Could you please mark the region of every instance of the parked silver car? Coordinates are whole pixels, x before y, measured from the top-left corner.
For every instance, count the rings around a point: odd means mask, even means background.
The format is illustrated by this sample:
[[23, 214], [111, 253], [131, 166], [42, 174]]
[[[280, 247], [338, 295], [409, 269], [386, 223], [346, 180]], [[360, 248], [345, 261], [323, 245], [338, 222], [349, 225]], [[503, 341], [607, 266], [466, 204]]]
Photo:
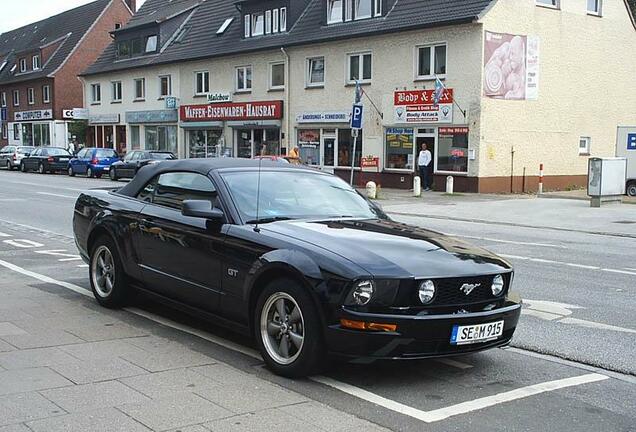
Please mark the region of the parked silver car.
[[9, 145], [4, 147], [0, 150], [0, 167], [6, 167], [9, 171], [20, 167], [20, 163], [23, 158], [30, 155], [30, 153], [36, 148], [29, 146], [13, 146]]

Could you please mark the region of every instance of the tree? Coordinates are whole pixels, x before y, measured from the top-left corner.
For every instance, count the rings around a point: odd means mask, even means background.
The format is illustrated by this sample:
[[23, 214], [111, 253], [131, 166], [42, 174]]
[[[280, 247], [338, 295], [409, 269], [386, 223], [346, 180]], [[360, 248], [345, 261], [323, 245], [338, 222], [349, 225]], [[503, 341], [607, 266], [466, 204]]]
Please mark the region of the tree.
[[84, 144], [86, 143], [86, 131], [89, 123], [85, 120], [76, 120], [69, 123], [68, 128], [70, 138], [76, 137], [77, 143]]

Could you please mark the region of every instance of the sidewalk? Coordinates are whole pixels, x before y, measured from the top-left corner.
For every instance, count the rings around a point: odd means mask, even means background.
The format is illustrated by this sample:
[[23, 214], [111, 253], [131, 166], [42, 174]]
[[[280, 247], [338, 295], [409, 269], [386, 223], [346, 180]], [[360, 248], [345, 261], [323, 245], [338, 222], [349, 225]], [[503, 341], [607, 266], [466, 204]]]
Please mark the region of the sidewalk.
[[[613, 235], [636, 238], [636, 206], [624, 203], [620, 204], [606, 205], [600, 208], [590, 208], [589, 200], [583, 200], [582, 191], [550, 193], [550, 199], [538, 198], [534, 195], [464, 194], [449, 195], [437, 192], [423, 192], [420, 198], [413, 197], [411, 191], [382, 189], [377, 201], [387, 213], [395, 215], [427, 217], [463, 221], [517, 226], [547, 228], [561, 230]], [[634, 199], [628, 198], [630, 202]]]
[[3, 269], [0, 281], [0, 432], [74, 432], [119, 431], [126, 432], [179, 430], [183, 432], [228, 431], [270, 431], [285, 432], [300, 431], [379, 432], [385, 429], [307, 398], [253, 374], [244, 372], [206, 354], [206, 341], [168, 332], [159, 325], [134, 316], [124, 311], [110, 311], [98, 307], [93, 299]]

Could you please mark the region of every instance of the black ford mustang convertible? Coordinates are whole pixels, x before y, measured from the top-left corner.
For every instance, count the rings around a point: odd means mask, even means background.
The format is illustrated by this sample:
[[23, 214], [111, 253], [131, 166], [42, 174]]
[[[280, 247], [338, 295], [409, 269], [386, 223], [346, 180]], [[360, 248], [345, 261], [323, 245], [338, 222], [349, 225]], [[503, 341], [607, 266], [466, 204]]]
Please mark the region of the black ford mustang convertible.
[[326, 354], [349, 358], [388, 359], [411, 359], [455, 355], [509, 344], [521, 313], [521, 299], [510, 290], [513, 276], [510, 264], [489, 252], [435, 232], [395, 222], [379, 208], [335, 176], [304, 168], [261, 161], [245, 160], [223, 159], [167, 161], [142, 168], [132, 181], [119, 190], [95, 190], [82, 194], [76, 202], [73, 222], [76, 243], [90, 270], [90, 282], [97, 301], [105, 307], [120, 307], [132, 290], [141, 290], [166, 303], [254, 337], [269, 368], [285, 376], [303, 376], [319, 369]]

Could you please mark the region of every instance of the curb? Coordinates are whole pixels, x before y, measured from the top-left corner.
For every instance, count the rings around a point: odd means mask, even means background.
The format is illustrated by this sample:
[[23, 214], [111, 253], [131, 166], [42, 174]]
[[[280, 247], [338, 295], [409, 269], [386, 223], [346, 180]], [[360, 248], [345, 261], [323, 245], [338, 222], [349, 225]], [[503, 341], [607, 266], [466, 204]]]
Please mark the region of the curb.
[[499, 225], [537, 229], [541, 229], [588, 234], [621, 238], [631, 238], [636, 239], [636, 234], [619, 233], [615, 233], [599, 231], [593, 231], [565, 228], [546, 226], [541, 226], [506, 222], [475, 219], [451, 217], [448, 216], [432, 215], [407, 213], [386, 211], [387, 214], [411, 217], [417, 217], [441, 220], [451, 220], [465, 222], [493, 225]]

